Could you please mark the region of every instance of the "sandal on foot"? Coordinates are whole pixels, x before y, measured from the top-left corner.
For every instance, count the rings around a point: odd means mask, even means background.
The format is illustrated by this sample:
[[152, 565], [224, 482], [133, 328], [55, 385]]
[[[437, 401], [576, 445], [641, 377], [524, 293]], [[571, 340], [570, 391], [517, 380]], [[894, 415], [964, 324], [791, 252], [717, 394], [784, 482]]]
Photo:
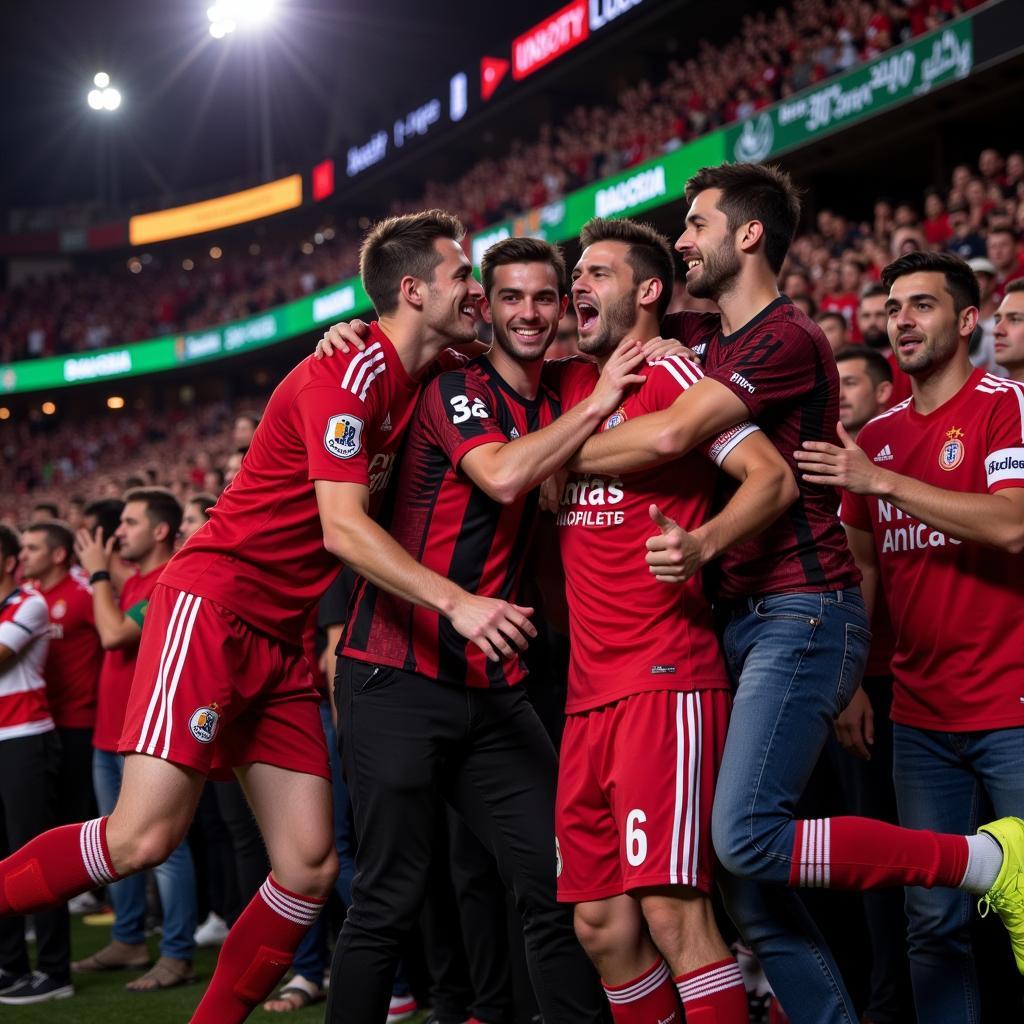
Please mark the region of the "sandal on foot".
[[[310, 1005], [322, 1001], [325, 997], [323, 990], [318, 988], [312, 990], [302, 985], [298, 978], [294, 978], [274, 996], [263, 1003], [264, 1011], [274, 1013], [285, 1013], [303, 1009]], [[278, 1003], [287, 1004], [279, 1008], [273, 1005]]]
[[136, 970], [148, 968], [152, 962], [147, 947], [143, 944], [129, 944], [113, 939], [109, 944], [90, 956], [70, 964], [73, 972], [91, 973], [113, 970]]
[[191, 961], [172, 957], [160, 956], [154, 965], [142, 976], [124, 986], [129, 992], [144, 993], [159, 991], [197, 982], [198, 976], [193, 969]]

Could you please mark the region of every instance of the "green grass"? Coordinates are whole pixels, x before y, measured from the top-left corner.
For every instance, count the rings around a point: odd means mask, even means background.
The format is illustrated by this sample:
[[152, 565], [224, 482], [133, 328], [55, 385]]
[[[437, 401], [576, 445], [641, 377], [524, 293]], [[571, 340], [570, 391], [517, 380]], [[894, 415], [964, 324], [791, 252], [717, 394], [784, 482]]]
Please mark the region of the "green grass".
[[[217, 949], [196, 950], [195, 968], [200, 977], [200, 983], [154, 993], [133, 993], [126, 990], [125, 984], [144, 972], [119, 971], [74, 975], [75, 996], [69, 999], [22, 1007], [0, 1005], [0, 1020], [5, 1024], [154, 1024], [185, 1024], [198, 1003], [213, 972], [217, 954]], [[72, 959], [80, 959], [98, 950], [109, 940], [110, 926], [86, 926], [80, 917], [72, 916]], [[288, 1014], [270, 1014], [257, 1007], [250, 1017], [250, 1021], [274, 1021], [286, 1019], [301, 1024], [323, 1021], [324, 1003]], [[153, 937], [148, 940], [152, 956], [157, 956], [159, 937]], [[421, 1021], [425, 1013], [415, 1019]]]

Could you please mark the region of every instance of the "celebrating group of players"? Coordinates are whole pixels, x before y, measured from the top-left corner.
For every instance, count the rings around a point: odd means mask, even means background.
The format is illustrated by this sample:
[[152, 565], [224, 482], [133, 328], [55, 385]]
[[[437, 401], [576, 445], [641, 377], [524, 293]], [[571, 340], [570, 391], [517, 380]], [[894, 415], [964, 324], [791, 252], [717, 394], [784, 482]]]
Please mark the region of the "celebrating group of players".
[[[822, 331], [776, 288], [801, 212], [794, 184], [777, 168], [740, 164], [703, 169], [688, 183], [686, 228], [677, 242], [690, 295], [715, 301], [721, 313], [666, 315], [675, 277], [670, 243], [645, 224], [597, 219], [586, 225], [569, 287], [560, 250], [538, 239], [504, 239], [486, 251], [477, 284], [455, 218], [438, 210], [381, 221], [365, 238], [359, 269], [379, 320], [335, 330], [276, 388], [237, 475], [203, 526], [166, 567], [150, 603], [119, 749], [127, 755], [120, 799], [110, 816], [42, 834], [0, 864], [0, 913], [30, 913], [163, 860], [183, 838], [208, 774], [236, 771], [267, 843], [272, 873], [230, 931], [194, 1022], [241, 1022], [277, 983], [323, 903], [337, 869], [330, 815], [330, 772], [316, 698], [298, 640], [309, 614], [343, 563], [359, 576], [342, 637], [333, 696], [358, 842], [353, 898], [335, 951], [328, 1006], [331, 1021], [376, 1024], [385, 1019], [399, 950], [423, 900], [438, 791], [489, 847], [521, 913], [531, 979], [547, 1024], [606, 1020], [632, 1024], [736, 1024], [749, 1018], [742, 977], [716, 926], [709, 895], [716, 883], [741, 934], [754, 947], [791, 1021], [854, 1023], [858, 1018], [835, 963], [793, 891], [797, 886], [925, 886], [942, 895], [910, 923], [915, 994], [922, 1021], [952, 1021], [976, 994], [963, 984], [964, 889], [1001, 914], [1024, 972], [1024, 821], [1008, 816], [982, 828], [918, 808], [911, 830], [860, 817], [796, 820], [793, 811], [837, 717], [858, 712], [877, 584], [886, 590], [898, 638], [893, 666], [906, 733], [970, 735], [976, 749], [960, 753], [1003, 816], [1024, 813], [1024, 786], [1007, 779], [985, 736], [1020, 745], [1024, 732], [1024, 616], [1006, 617], [1006, 596], [1021, 599], [1024, 540], [1024, 387], [970, 369], [966, 346], [977, 320], [977, 281], [958, 257], [913, 252], [885, 268], [889, 337], [914, 394], [861, 432], [862, 449], [838, 427], [840, 372]], [[529, 554], [549, 526], [557, 530], [572, 644], [565, 733], [558, 758], [520, 684], [536, 610], [518, 603]], [[572, 295], [584, 359], [544, 361]], [[494, 332], [490, 349], [474, 343], [480, 315]], [[916, 964], [914, 929], [933, 938]], [[914, 544], [894, 541], [893, 520], [905, 523]], [[549, 555], [539, 575], [561, 581]]]

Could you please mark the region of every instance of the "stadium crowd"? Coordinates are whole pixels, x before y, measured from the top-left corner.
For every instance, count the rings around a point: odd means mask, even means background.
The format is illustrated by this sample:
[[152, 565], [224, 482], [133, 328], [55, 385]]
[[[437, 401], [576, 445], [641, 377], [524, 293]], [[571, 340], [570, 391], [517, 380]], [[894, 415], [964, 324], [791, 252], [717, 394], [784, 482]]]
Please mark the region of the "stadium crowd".
[[[391, 214], [433, 207], [455, 210], [472, 231], [555, 200], [582, 185], [637, 164], [845, 70], [976, 6], [980, 0], [878, 0], [837, 7], [822, 0], [797, 0], [791, 5], [745, 17], [738, 37], [724, 44], [701, 41], [693, 58], [668, 61], [660, 80], [641, 79], [620, 92], [616, 106], [578, 106], [559, 122], [540, 124], [536, 140], [515, 139], [502, 157], [481, 160], [457, 180], [428, 183], [420, 195], [392, 202]], [[260, 238], [216, 246], [173, 263], [165, 255], [146, 253], [104, 269], [89, 269], [0, 291], [0, 363], [94, 349], [235, 320], [315, 291], [355, 273], [359, 239], [367, 223], [330, 221], [301, 237]], [[871, 224], [851, 220], [852, 211], [837, 214], [838, 224], [823, 224], [829, 258], [838, 259], [847, 252], [878, 274], [898, 228], [919, 228], [930, 245], [941, 245], [953, 207], [968, 203], [971, 247], [980, 248], [990, 224], [1008, 225], [1018, 234], [1024, 226], [1021, 198], [1024, 157], [1014, 152], [1003, 166], [958, 167], [950, 185], [913, 203], [880, 205]], [[811, 275], [811, 294], [818, 300], [839, 286], [813, 232], [804, 239], [802, 261]]]

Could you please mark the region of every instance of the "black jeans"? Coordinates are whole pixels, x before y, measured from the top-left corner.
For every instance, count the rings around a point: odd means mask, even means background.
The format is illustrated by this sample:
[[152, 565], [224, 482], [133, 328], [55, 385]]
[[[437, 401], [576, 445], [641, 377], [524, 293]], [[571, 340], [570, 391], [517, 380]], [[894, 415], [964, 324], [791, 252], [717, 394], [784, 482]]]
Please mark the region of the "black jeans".
[[[60, 741], [55, 730], [45, 734], [0, 740], [0, 859], [5, 858], [30, 840], [53, 826], [58, 773], [60, 769]], [[70, 936], [68, 911], [65, 903], [60, 903], [56, 908], [34, 914], [38, 948], [37, 968], [60, 982], [68, 982], [70, 975]], [[24, 934], [24, 916], [10, 916], [0, 919], [0, 968], [18, 975], [27, 974], [30, 968]]]
[[327, 1019], [338, 1024], [381, 1024], [385, 1019], [401, 943], [412, 927], [423, 902], [432, 852], [438, 794], [455, 809], [492, 853], [522, 916], [532, 982], [547, 1024], [582, 1024], [606, 1020], [607, 1006], [594, 971], [574, 936], [571, 909], [555, 902], [554, 806], [557, 754], [521, 688], [478, 690], [449, 687], [413, 673], [341, 658], [335, 685], [341, 758], [353, 806], [357, 843], [353, 899], [333, 960]]
[[92, 762], [93, 758], [92, 736], [94, 731], [90, 728], [58, 728], [57, 733], [60, 742], [61, 752], [56, 788], [56, 824], [61, 825], [83, 822], [96, 818], [98, 814], [93, 786]]

